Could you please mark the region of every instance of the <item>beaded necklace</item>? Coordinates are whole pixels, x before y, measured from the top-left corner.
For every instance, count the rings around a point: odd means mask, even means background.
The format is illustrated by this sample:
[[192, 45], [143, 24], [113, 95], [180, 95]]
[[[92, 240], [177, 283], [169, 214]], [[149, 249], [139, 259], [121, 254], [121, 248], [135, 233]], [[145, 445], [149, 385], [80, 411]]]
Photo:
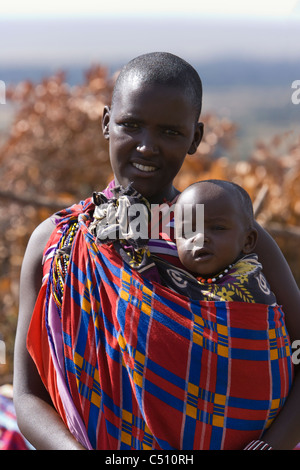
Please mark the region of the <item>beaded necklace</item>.
[[53, 257], [52, 268], [52, 291], [53, 297], [57, 306], [61, 309], [62, 303], [62, 299], [64, 291], [64, 286], [65, 278], [67, 273], [69, 262], [70, 253], [73, 241], [78, 229], [79, 225], [76, 220], [70, 223], [66, 228], [62, 235], [60, 240], [57, 246], [56, 252], [56, 256]]
[[232, 267], [234, 265], [230, 264], [226, 269], [222, 271], [217, 275], [213, 277], [207, 278], [205, 278], [201, 276], [197, 277], [197, 280], [202, 284], [211, 284], [218, 281], [220, 279], [226, 274], [227, 274]]

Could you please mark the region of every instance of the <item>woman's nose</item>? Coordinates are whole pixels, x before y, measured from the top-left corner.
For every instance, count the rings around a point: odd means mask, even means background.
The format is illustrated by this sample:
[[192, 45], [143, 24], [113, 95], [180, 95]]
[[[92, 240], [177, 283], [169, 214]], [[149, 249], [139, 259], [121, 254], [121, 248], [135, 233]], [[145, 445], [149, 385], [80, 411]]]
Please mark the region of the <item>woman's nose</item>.
[[144, 133], [141, 140], [140, 141], [137, 146], [137, 151], [144, 156], [149, 156], [158, 154], [159, 150], [158, 151], [158, 146], [155, 141], [154, 137], [149, 133]]

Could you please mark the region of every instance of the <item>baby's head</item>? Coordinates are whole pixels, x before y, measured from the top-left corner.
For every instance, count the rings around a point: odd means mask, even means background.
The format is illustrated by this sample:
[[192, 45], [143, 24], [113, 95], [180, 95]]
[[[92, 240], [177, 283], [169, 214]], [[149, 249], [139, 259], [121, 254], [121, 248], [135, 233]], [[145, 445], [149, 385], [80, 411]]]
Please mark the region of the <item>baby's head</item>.
[[[254, 227], [254, 219], [252, 203], [248, 193], [237, 184], [221, 180], [208, 180], [195, 183], [188, 187], [179, 197], [176, 204], [175, 215], [176, 240], [179, 258], [188, 271], [207, 277], [216, 275], [243, 256], [254, 251], [257, 238], [257, 233]], [[204, 208], [203, 221], [196, 219], [196, 206]]]
[[203, 125], [197, 121], [201, 110], [202, 94], [202, 87], [200, 77], [193, 67], [182, 59], [171, 54], [158, 52], [143, 55], [129, 62], [121, 71], [114, 88], [111, 107], [105, 107], [102, 124], [104, 135], [109, 142], [110, 161], [116, 182], [124, 187], [131, 183], [133, 187], [152, 203], [162, 203], [164, 199], [172, 201], [178, 192], [173, 185], [173, 180], [178, 173], [187, 154], [194, 154], [201, 140], [203, 132]]

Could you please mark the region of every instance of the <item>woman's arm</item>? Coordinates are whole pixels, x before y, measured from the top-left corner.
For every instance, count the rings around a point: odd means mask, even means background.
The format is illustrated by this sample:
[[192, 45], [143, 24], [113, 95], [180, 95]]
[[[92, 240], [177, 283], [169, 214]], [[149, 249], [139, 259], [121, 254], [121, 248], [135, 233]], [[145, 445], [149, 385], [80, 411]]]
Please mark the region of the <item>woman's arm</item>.
[[68, 450], [75, 449], [80, 450], [84, 448], [73, 437], [52, 405], [50, 398], [40, 378], [34, 363], [29, 354], [26, 347], [27, 334], [36, 299], [42, 282], [42, 256], [45, 245], [54, 227], [52, 222], [49, 218], [35, 230], [30, 239], [27, 247], [22, 266], [20, 282], [20, 289], [19, 316], [15, 343], [14, 366], [14, 403], [17, 416], [18, 426], [23, 434], [36, 449], [51, 450]]
[[[290, 269], [281, 251], [276, 243], [270, 235], [261, 227], [257, 223], [256, 227], [258, 231], [258, 240], [256, 251], [272, 290], [275, 294], [277, 298], [277, 302], [282, 305], [285, 315], [287, 329], [292, 343], [296, 340], [300, 340], [300, 292]], [[264, 435], [263, 439], [275, 449], [293, 449], [300, 441], [300, 372], [299, 367], [295, 367], [295, 377], [292, 389], [281, 412]]]
[[277, 244], [274, 240], [260, 225], [256, 224], [256, 228], [258, 231], [258, 239], [256, 249], [259, 259], [263, 266], [263, 270], [270, 285], [272, 290], [276, 296], [278, 304], [282, 305], [286, 319], [286, 325], [292, 342], [296, 340], [300, 340], [300, 291], [289, 266]]

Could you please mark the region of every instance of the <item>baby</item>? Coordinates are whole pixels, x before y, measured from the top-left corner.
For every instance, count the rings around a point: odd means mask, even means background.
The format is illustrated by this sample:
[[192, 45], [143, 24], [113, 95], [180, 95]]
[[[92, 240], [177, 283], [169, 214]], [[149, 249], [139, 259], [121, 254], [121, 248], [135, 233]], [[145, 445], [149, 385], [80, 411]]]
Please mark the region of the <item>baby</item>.
[[[229, 300], [266, 303], [271, 304], [277, 303], [262, 272], [262, 268], [254, 251], [257, 239], [257, 232], [254, 226], [254, 217], [251, 199], [246, 191], [237, 184], [221, 180], [207, 180], [195, 183], [188, 187], [179, 197], [176, 204], [175, 213], [176, 241], [179, 259], [188, 272], [196, 278], [204, 299], [211, 300]], [[196, 204], [204, 206], [203, 232], [195, 230], [196, 224]], [[192, 207], [191, 216], [186, 219], [184, 207]]]

